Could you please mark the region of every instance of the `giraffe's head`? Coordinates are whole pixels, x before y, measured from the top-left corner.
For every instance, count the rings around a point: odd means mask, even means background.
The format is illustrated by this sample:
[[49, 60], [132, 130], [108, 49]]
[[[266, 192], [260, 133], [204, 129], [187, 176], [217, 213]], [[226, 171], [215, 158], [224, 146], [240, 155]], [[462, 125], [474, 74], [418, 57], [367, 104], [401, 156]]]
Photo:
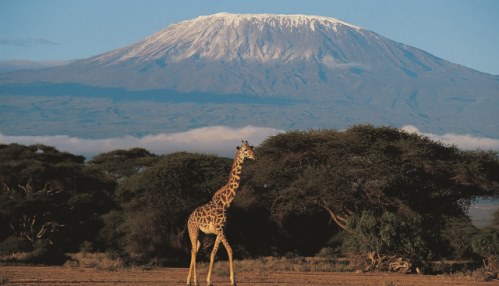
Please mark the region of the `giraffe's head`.
[[254, 160], [256, 159], [256, 156], [253, 149], [254, 147], [249, 145], [248, 142], [249, 141], [242, 141], [242, 145], [237, 147], [237, 149], [239, 152], [240, 156], [241, 156], [244, 158], [248, 158]]

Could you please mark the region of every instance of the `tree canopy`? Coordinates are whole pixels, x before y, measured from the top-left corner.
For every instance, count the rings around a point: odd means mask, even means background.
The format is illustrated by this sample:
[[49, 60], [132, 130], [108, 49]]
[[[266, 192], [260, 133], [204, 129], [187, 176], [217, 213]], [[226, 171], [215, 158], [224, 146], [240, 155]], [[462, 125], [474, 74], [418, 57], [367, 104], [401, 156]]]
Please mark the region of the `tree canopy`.
[[259, 159], [252, 167], [252, 183], [272, 193], [270, 207], [273, 218], [279, 225], [299, 214], [305, 215], [321, 210], [328, 214], [333, 222], [343, 231], [350, 234], [350, 239], [356, 239], [357, 250], [368, 250], [387, 254], [395, 252], [411, 257], [417, 254], [422, 259], [451, 255], [450, 242], [445, 239], [442, 231], [446, 229], [450, 218], [466, 216], [468, 206], [477, 196], [498, 196], [498, 166], [497, 153], [480, 151], [469, 152], [460, 150], [453, 146], [446, 146], [421, 136], [386, 127], [378, 128], [368, 125], [354, 127], [345, 131], [325, 130], [298, 131], [277, 135], [266, 140], [257, 150]]
[[[15, 144], [0, 146], [0, 216], [4, 222], [1, 226], [0, 237], [12, 242], [13, 238], [8, 237], [17, 237], [20, 246], [29, 244], [29, 250], [38, 247], [50, 248], [55, 252], [76, 251], [84, 240], [92, 240], [102, 225], [99, 216], [109, 211], [114, 205], [112, 195], [115, 185], [100, 174], [85, 168], [83, 157], [60, 152], [51, 147], [41, 145], [37, 146], [23, 146]], [[0, 252], [17, 252], [16, 245], [10, 247], [0, 247]]]

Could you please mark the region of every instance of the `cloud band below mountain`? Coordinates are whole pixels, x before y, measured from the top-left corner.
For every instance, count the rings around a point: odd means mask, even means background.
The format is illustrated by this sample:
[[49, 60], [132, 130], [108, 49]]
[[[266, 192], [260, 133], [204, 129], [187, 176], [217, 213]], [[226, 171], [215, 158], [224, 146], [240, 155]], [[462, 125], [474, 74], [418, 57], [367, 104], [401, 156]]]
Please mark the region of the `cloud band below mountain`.
[[189, 131], [176, 133], [149, 135], [142, 137], [127, 136], [102, 139], [85, 139], [63, 135], [53, 136], [11, 136], [0, 134], [0, 143], [6, 144], [11, 143], [16, 143], [28, 145], [38, 144], [42, 144], [56, 147], [58, 150], [65, 151], [75, 154], [82, 154], [88, 158], [100, 153], [106, 152], [118, 149], [127, 149], [135, 147], [141, 147], [157, 154], [164, 154], [181, 151], [197, 152], [215, 154], [227, 157], [232, 157], [235, 151], [235, 147], [239, 145], [242, 140], [247, 140], [253, 145], [257, 146], [268, 137], [282, 132], [282, 130], [260, 127], [248, 126], [240, 128], [234, 128], [222, 126], [209, 127], [194, 129]]
[[438, 141], [444, 144], [449, 145], [454, 145], [461, 149], [468, 150], [480, 149], [485, 150], [492, 150], [499, 151], [499, 139], [488, 138], [484, 137], [477, 137], [470, 135], [465, 135], [450, 133], [439, 135], [431, 133], [426, 133], [422, 132], [416, 127], [412, 125], [404, 125], [401, 129], [409, 133], [416, 133], [427, 137], [435, 141]]
[[[195, 129], [189, 131], [176, 133], [163, 133], [141, 137], [128, 136], [99, 139], [87, 139], [63, 135], [53, 136], [11, 136], [0, 134], [0, 144], [18, 143], [26, 145], [41, 144], [53, 146], [62, 151], [66, 151], [75, 154], [81, 154], [89, 158], [97, 154], [118, 149], [127, 149], [135, 147], [141, 147], [157, 154], [164, 154], [181, 151], [208, 153], [228, 157], [233, 157], [234, 149], [243, 140], [247, 140], [252, 144], [256, 146], [263, 142], [268, 137], [284, 132], [283, 130], [262, 127], [248, 126], [240, 128], [234, 128], [223, 126], [214, 126]], [[441, 135], [422, 132], [412, 125], [406, 125], [400, 129], [410, 133], [417, 133], [448, 145], [453, 144], [462, 149], [472, 149], [499, 150], [499, 139], [475, 137], [470, 135], [447, 134]]]

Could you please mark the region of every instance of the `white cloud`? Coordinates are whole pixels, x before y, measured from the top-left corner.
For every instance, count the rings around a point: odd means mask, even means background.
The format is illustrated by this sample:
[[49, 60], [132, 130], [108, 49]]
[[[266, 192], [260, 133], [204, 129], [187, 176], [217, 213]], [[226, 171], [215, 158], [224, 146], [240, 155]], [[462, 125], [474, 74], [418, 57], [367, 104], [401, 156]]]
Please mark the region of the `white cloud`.
[[100, 153], [106, 152], [118, 149], [127, 149], [135, 147], [141, 147], [157, 154], [165, 154], [180, 151], [199, 152], [204, 153], [215, 154], [228, 157], [232, 157], [235, 152], [235, 147], [239, 145], [242, 140], [248, 140], [250, 144], [257, 146], [268, 137], [282, 132], [281, 130], [270, 128], [248, 126], [240, 128], [234, 128], [222, 126], [213, 126], [176, 133], [164, 133], [153, 135], [149, 135], [142, 137], [127, 136], [101, 139], [85, 139], [63, 135], [53, 136], [11, 136], [0, 134], [0, 143], [4, 144], [15, 143], [27, 145], [42, 144], [56, 147], [59, 150], [90, 157]]
[[[270, 136], [276, 135], [285, 131], [271, 128], [248, 126], [240, 128], [234, 128], [223, 126], [214, 126], [190, 130], [185, 132], [171, 133], [163, 133], [141, 137], [128, 136], [98, 139], [87, 139], [64, 135], [50, 136], [12, 136], [0, 134], [0, 144], [18, 143], [26, 145], [41, 144], [53, 146], [59, 150], [91, 157], [97, 154], [118, 149], [128, 149], [136, 147], [141, 147], [157, 154], [165, 154], [180, 151], [196, 152], [214, 154], [227, 157], [232, 157], [236, 146], [240, 145], [241, 140], [248, 140], [250, 144], [257, 146]], [[420, 134], [445, 144], [453, 144], [462, 149], [470, 149], [499, 150], [499, 139], [476, 137], [469, 135], [462, 135], [450, 133], [442, 135], [422, 132], [412, 125], [407, 125], [401, 128], [407, 132]]]
[[499, 139], [488, 138], [484, 137], [477, 137], [470, 135], [464, 135], [451, 133], [447, 133], [442, 135], [421, 132], [418, 128], [412, 125], [405, 125], [401, 129], [409, 133], [416, 133], [428, 137], [433, 140], [438, 141], [444, 144], [451, 145], [456, 145], [458, 148], [466, 150], [473, 150], [477, 149], [488, 150], [499, 150]]

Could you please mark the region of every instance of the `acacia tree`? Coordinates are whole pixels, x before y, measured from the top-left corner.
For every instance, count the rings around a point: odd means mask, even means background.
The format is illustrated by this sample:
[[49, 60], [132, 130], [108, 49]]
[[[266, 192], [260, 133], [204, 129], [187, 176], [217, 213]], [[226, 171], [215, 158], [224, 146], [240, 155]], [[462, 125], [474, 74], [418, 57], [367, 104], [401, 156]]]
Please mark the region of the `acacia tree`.
[[[86, 169], [84, 165], [84, 158], [59, 151], [51, 147], [41, 145], [35, 146], [24, 146], [16, 144], [0, 145], [0, 211], [0, 215], [5, 222], [0, 232], [5, 239], [1, 244], [8, 243], [9, 247], [3, 248], [7, 252], [16, 252], [16, 247], [11, 243], [16, 240], [23, 250], [43, 248], [43, 254], [49, 259], [65, 252], [76, 251], [82, 242], [86, 240], [93, 240], [101, 224], [99, 216], [107, 211], [113, 205], [111, 195], [114, 184], [96, 172]], [[31, 246], [26, 249], [26, 243]]]
[[[331, 220], [352, 239], [358, 239], [357, 244], [367, 246], [356, 249], [369, 253], [379, 261], [383, 260], [383, 256], [396, 253], [414, 261], [428, 259], [432, 257], [449, 255], [449, 243], [440, 235], [450, 217], [463, 216], [469, 203], [476, 196], [493, 195], [498, 188], [498, 162], [496, 154], [491, 152], [465, 152], [451, 146], [446, 146], [421, 136], [386, 127], [377, 128], [364, 124], [345, 131], [323, 130], [300, 132], [290, 132], [269, 138], [258, 149], [259, 158], [254, 167], [254, 183], [264, 185], [273, 192], [272, 211], [274, 219], [278, 222], [284, 222], [289, 216], [321, 209], [330, 215]], [[379, 229], [388, 224], [410, 240], [399, 241], [406, 244], [401, 247], [380, 236]], [[367, 217], [374, 217], [373, 227], [359, 230], [357, 226]], [[369, 235], [377, 236], [377, 242], [387, 242], [376, 245]]]
[[40, 190], [33, 190], [31, 179], [25, 186], [19, 185], [15, 188], [11, 188], [4, 182], [1, 189], [1, 196], [3, 200], [3, 212], [10, 229], [13, 234], [18, 237], [27, 240], [33, 244], [38, 240], [47, 239], [51, 244], [52, 242], [47, 236], [49, 233], [58, 231], [63, 226], [59, 223], [51, 212], [51, 205], [48, 201], [55, 196], [62, 192], [62, 190], [55, 190], [47, 184]]
[[123, 182], [128, 178], [135, 174], [142, 172], [150, 166], [157, 162], [158, 158], [157, 156], [142, 148], [133, 148], [128, 150], [116, 150], [109, 152], [100, 154], [92, 158], [87, 165], [90, 169], [101, 172], [112, 179], [119, 183]]
[[[86, 164], [88, 169], [102, 174], [108, 179], [113, 181], [118, 185], [115, 190], [120, 188], [119, 185], [126, 183], [132, 177], [145, 171], [150, 167], [158, 162], [159, 157], [142, 148], [133, 148], [126, 150], [115, 150], [100, 154], [94, 157]], [[114, 204], [110, 205], [109, 211], [100, 217], [103, 223], [103, 227], [99, 231], [98, 239], [95, 241], [94, 246], [101, 250], [120, 252], [122, 251], [120, 245], [125, 233], [123, 228], [124, 222], [124, 215], [120, 197], [113, 193]]]

